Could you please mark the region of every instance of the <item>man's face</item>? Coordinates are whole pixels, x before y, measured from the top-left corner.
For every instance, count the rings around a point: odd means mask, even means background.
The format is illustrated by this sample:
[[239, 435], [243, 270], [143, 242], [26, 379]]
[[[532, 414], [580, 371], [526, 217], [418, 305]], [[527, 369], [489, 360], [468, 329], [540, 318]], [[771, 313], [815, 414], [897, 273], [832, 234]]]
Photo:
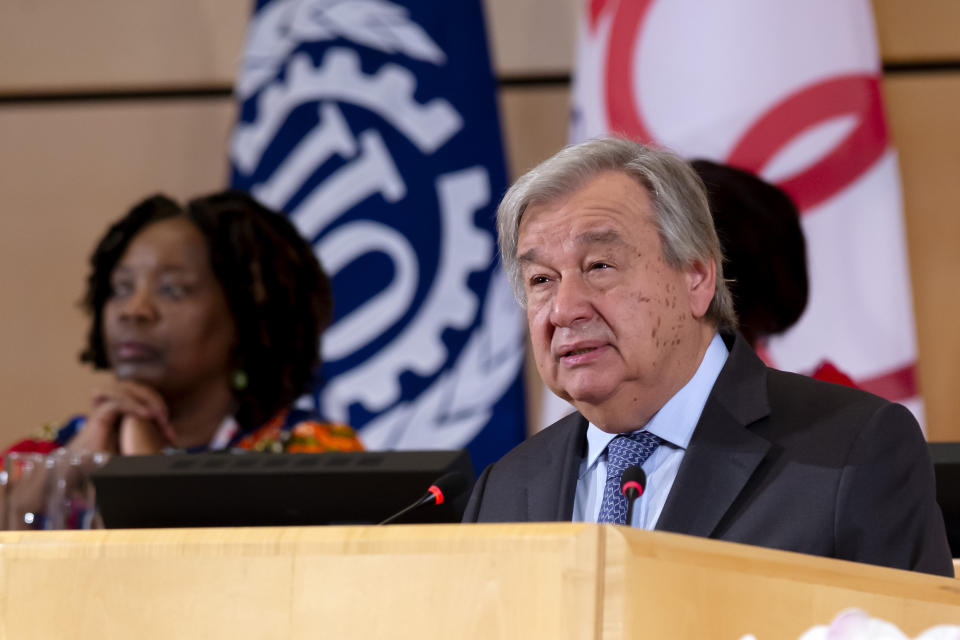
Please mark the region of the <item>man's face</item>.
[[518, 257], [527, 299], [527, 316], [535, 359], [542, 379], [553, 392], [574, 404], [592, 423], [612, 433], [640, 428], [694, 374], [714, 330], [703, 318], [714, 292], [715, 269], [712, 262], [678, 270], [666, 265], [652, 206], [645, 190], [632, 178], [616, 171], [598, 175], [565, 199], [527, 208], [519, 226]]

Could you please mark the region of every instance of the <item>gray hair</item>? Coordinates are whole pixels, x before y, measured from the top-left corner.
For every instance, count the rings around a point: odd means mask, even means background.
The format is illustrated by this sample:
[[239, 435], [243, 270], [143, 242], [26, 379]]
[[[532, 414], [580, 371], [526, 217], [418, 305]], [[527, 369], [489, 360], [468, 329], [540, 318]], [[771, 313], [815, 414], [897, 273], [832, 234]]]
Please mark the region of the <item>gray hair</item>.
[[603, 137], [568, 146], [519, 178], [507, 192], [496, 211], [501, 259], [517, 300], [525, 307], [525, 293], [517, 256], [519, 225], [524, 212], [530, 205], [554, 202], [577, 191], [591, 179], [605, 172], [621, 172], [635, 179], [646, 191], [652, 203], [666, 264], [676, 270], [698, 262], [713, 261], [716, 266], [716, 289], [705, 317], [722, 329], [735, 329], [737, 324], [732, 297], [722, 272], [722, 250], [713, 223], [703, 182], [688, 163], [673, 153], [648, 147], [623, 138]]

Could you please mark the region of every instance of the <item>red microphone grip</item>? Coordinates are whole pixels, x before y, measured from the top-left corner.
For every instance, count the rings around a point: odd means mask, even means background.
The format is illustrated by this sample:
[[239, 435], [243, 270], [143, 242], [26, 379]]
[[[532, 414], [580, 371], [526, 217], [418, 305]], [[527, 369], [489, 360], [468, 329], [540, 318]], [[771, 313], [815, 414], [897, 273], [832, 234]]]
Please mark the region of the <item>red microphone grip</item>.
[[644, 489], [643, 485], [636, 481], [628, 481], [623, 484], [621, 491], [626, 496], [628, 489], [635, 489], [637, 492], [637, 497], [642, 496]]

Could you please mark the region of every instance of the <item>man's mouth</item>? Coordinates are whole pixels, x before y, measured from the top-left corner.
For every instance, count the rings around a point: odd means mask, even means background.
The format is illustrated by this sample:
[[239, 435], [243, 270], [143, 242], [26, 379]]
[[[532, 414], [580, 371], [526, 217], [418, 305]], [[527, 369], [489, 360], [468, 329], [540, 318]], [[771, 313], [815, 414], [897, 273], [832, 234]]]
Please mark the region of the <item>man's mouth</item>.
[[595, 350], [597, 347], [585, 347], [587, 348], [582, 348], [569, 351], [563, 353], [561, 357], [567, 357], [581, 355]]

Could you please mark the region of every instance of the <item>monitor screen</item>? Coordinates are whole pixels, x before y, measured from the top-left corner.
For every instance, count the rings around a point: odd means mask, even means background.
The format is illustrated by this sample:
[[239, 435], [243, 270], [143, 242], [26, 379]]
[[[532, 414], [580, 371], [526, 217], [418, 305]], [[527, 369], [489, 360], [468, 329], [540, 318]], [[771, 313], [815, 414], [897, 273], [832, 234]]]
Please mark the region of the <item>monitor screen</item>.
[[459, 472], [465, 477], [467, 490], [456, 496], [447, 496], [443, 504], [419, 507], [395, 522], [459, 522], [475, 475], [467, 451], [451, 451], [402, 451], [303, 453], [212, 453], [114, 457], [93, 475], [98, 507], [107, 528], [349, 524], [375, 524], [393, 515], [423, 496], [437, 479], [449, 472]]

